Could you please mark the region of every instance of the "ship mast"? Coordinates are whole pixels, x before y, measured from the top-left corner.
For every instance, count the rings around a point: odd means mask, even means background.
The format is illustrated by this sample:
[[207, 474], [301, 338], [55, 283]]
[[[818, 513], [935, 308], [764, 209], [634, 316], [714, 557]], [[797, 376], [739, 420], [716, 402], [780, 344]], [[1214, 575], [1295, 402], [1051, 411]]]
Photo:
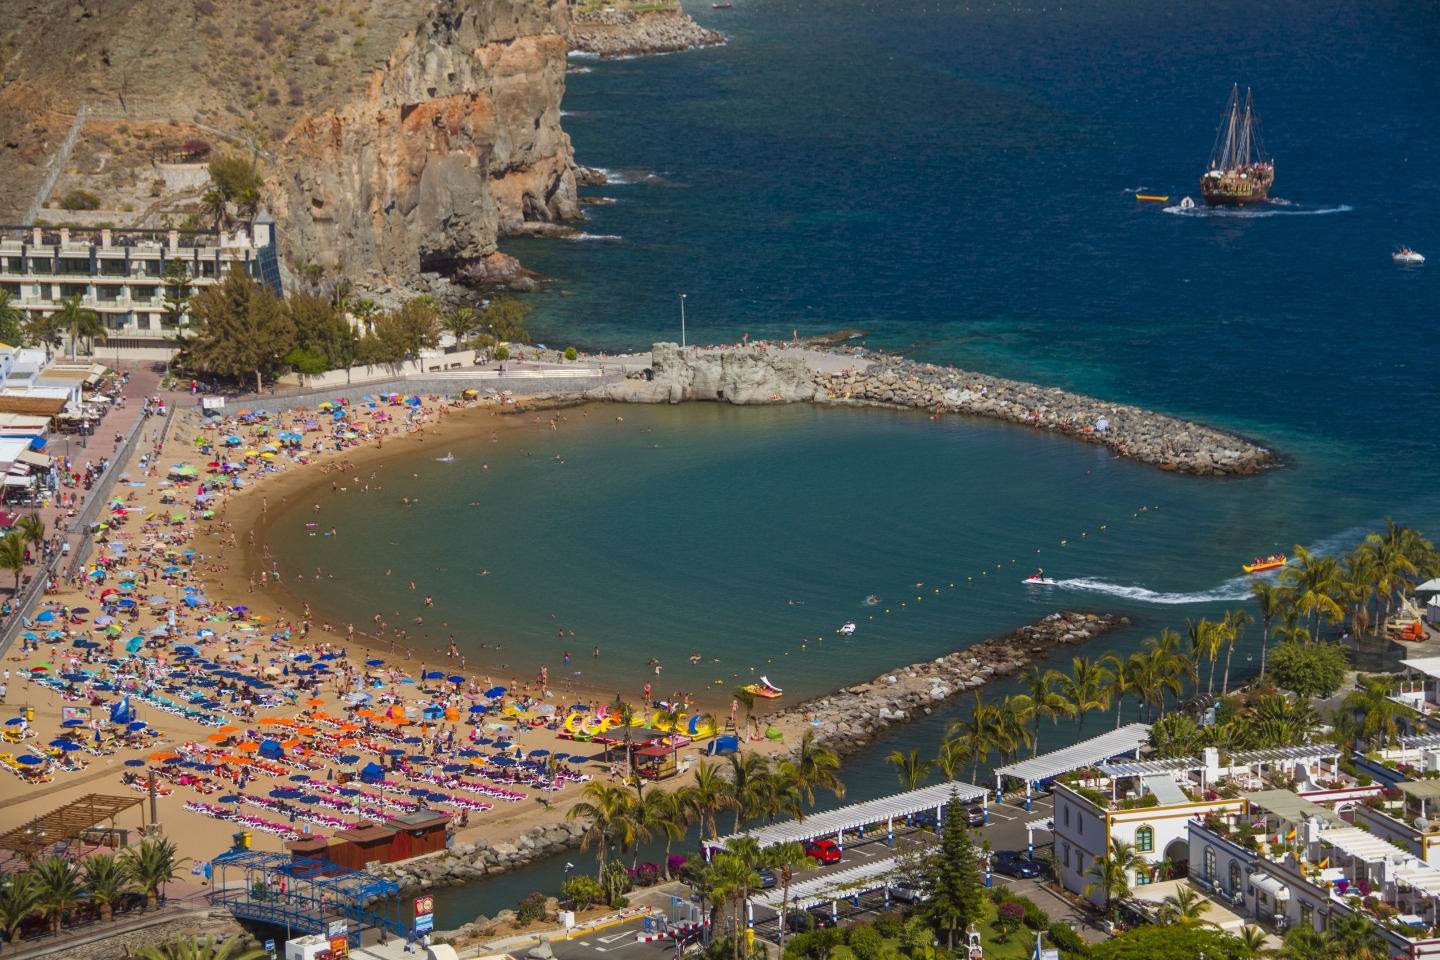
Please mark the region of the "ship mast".
[[1243, 126], [1233, 159], [1233, 166], [1237, 167], [1249, 165], [1251, 161], [1252, 102], [1251, 90], [1247, 88]]

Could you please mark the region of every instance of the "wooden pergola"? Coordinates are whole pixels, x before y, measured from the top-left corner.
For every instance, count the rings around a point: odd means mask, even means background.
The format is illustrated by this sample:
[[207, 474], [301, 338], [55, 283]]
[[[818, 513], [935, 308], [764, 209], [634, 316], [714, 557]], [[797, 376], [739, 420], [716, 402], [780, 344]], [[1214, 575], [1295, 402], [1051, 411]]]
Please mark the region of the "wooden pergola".
[[[78, 839], [85, 832], [109, 820], [111, 829], [115, 830], [115, 818], [127, 809], [144, 803], [144, 797], [128, 797], [91, 794], [46, 813], [24, 825], [0, 835], [0, 849], [11, 850], [29, 859], [36, 853], [58, 842]], [[142, 822], [145, 815], [142, 807]]]

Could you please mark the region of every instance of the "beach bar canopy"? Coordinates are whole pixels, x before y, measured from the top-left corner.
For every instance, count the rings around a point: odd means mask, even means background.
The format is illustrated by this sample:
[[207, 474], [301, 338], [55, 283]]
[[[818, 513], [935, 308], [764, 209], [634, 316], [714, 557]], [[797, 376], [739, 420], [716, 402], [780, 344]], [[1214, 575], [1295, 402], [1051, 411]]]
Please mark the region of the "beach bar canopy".
[[[789, 889], [789, 909], [802, 910], [815, 904], [829, 902], [833, 905], [835, 901], [849, 898], [885, 886], [898, 869], [898, 859], [889, 858], [792, 884]], [[764, 905], [778, 911], [781, 906], [784, 892], [782, 888], [776, 887], [750, 896], [752, 903]]]
[[995, 769], [998, 796], [1003, 797], [1004, 777], [1022, 781], [1025, 785], [1027, 811], [1029, 811], [1032, 791], [1035, 785], [1072, 771], [1094, 766], [1128, 753], [1135, 753], [1137, 758], [1139, 749], [1149, 742], [1150, 724], [1133, 723], [1063, 749]]
[[952, 781], [808, 816], [802, 821], [785, 821], [743, 833], [704, 842], [710, 848], [722, 848], [728, 840], [748, 835], [756, 839], [761, 848], [788, 841], [804, 841], [833, 836], [838, 846], [843, 847], [844, 833], [851, 831], [861, 831], [871, 824], [886, 823], [888, 840], [893, 841], [893, 822], [925, 811], [935, 811], [938, 818], [953, 792], [962, 804], [980, 800], [986, 807], [988, 816], [988, 791], [984, 788], [958, 781]]

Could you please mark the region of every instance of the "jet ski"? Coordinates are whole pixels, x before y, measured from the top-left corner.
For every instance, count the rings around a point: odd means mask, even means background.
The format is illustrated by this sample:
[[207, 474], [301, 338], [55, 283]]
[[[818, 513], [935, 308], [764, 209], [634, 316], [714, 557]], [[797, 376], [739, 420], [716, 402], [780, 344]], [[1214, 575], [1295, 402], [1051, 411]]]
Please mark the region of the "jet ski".
[[854, 634], [857, 629], [856, 624], [852, 622], [847, 622], [837, 631], [842, 635], [848, 636]]

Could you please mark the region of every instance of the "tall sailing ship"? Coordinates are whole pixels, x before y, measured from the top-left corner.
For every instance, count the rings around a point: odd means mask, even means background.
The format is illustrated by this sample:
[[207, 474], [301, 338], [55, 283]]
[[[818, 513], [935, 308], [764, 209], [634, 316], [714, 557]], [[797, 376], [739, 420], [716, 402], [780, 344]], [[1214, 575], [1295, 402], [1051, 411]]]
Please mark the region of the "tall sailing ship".
[[1253, 111], [1251, 93], [1248, 89], [1242, 106], [1236, 84], [1233, 88], [1228, 107], [1222, 118], [1207, 172], [1201, 177], [1200, 186], [1205, 201], [1211, 205], [1239, 206], [1266, 200], [1274, 178], [1273, 160], [1264, 160], [1265, 152], [1259, 136], [1259, 122]]

